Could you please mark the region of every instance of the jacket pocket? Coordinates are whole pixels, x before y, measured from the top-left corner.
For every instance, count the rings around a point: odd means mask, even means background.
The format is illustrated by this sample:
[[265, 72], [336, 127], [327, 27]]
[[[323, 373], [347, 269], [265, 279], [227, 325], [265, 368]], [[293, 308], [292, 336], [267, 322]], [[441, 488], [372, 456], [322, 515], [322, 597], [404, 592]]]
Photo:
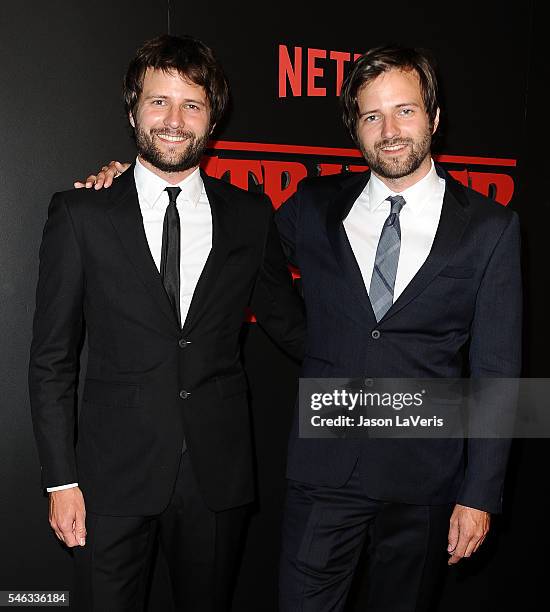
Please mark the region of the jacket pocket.
[[86, 379], [85, 384], [83, 398], [85, 402], [107, 406], [122, 407], [138, 407], [140, 398], [140, 385], [136, 383], [131, 383], [93, 379]]
[[304, 360], [307, 359], [316, 361], [321, 362], [328, 365], [334, 365], [333, 361], [321, 356], [307, 352], [304, 355]]
[[471, 278], [474, 272], [473, 268], [457, 266], [447, 266], [443, 268], [439, 274], [439, 276], [461, 279], [464, 278]]

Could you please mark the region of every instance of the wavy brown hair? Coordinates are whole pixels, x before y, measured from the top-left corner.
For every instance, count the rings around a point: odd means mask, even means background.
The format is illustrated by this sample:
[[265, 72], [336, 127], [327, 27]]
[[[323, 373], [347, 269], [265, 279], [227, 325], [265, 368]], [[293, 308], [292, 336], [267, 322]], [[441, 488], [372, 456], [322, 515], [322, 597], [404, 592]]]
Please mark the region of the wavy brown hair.
[[123, 82], [123, 95], [126, 112], [133, 115], [142, 92], [145, 73], [148, 68], [161, 70], [168, 73], [176, 73], [194, 84], [204, 88], [209, 105], [211, 127], [219, 121], [223, 115], [228, 103], [229, 93], [227, 80], [222, 68], [211, 49], [201, 41], [190, 36], [180, 36], [162, 35], [145, 42], [137, 51], [136, 55], [130, 63]]

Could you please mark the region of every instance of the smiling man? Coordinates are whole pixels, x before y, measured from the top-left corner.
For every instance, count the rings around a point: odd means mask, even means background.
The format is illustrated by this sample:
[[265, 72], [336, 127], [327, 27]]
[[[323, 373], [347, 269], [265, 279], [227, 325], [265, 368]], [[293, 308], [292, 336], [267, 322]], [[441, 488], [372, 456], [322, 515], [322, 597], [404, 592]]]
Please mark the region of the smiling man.
[[[341, 96], [344, 121], [370, 168], [370, 172], [304, 179], [295, 195], [278, 210], [276, 221], [289, 261], [300, 269], [308, 322], [308, 334], [302, 376], [316, 378], [403, 378], [519, 377], [521, 358], [521, 288], [518, 215], [456, 182], [431, 160], [431, 141], [439, 122], [436, 75], [428, 57], [420, 51], [396, 47], [380, 47], [358, 58], [343, 84]], [[428, 610], [434, 586], [447, 552], [451, 566], [478, 550], [488, 532], [491, 514], [501, 510], [503, 482], [509, 447], [507, 440], [461, 439], [315, 439], [298, 437], [298, 417], [290, 439], [287, 469], [288, 490], [284, 521], [280, 579], [282, 612], [343, 610], [363, 544], [368, 533], [369, 573], [367, 612], [416, 612]]]
[[[148, 67], [144, 76], [140, 104], [133, 97], [132, 83], [128, 83], [127, 102], [129, 109], [129, 119], [134, 130], [139, 162], [155, 173], [168, 174], [171, 184], [175, 181], [179, 182], [198, 167], [214, 126], [204, 88], [180, 77], [179, 73], [172, 73]], [[184, 111], [182, 119], [180, 115], [180, 108]]]
[[[124, 83], [124, 99], [129, 120], [134, 129], [138, 155], [134, 165], [110, 190], [83, 190], [55, 194], [51, 203], [40, 252], [40, 268], [29, 377], [33, 421], [42, 468], [42, 480], [50, 495], [50, 523], [58, 538], [74, 550], [76, 568], [75, 610], [142, 610], [156, 539], [167, 560], [176, 610], [215, 612], [228, 610], [248, 508], [254, 497], [251, 433], [247, 402], [247, 385], [239, 354], [239, 338], [246, 306], [251, 305], [261, 326], [291, 355], [301, 359], [304, 334], [303, 308], [293, 288], [272, 217], [272, 208], [266, 196], [251, 194], [202, 174], [198, 166], [211, 133], [224, 111], [228, 96], [227, 80], [209, 48], [191, 37], [162, 36], [144, 44], [130, 64]], [[87, 333], [89, 356], [75, 453], [75, 398], [79, 353], [84, 327]]]

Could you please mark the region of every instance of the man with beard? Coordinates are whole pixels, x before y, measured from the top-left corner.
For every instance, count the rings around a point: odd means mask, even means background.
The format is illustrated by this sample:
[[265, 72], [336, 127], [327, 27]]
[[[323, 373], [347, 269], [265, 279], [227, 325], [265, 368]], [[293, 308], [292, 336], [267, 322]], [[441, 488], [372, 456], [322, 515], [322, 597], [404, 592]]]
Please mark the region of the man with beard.
[[[521, 356], [521, 290], [518, 215], [458, 183], [430, 158], [431, 141], [439, 122], [436, 75], [427, 55], [416, 50], [389, 46], [374, 49], [357, 60], [343, 84], [341, 95], [344, 121], [370, 167], [370, 172], [305, 179], [294, 196], [279, 209], [276, 219], [287, 257], [301, 272], [308, 327], [302, 377], [356, 378], [372, 385], [376, 378], [519, 377]], [[284, 522], [280, 577], [281, 612], [343, 610], [363, 543], [368, 533], [368, 611], [410, 612], [428, 609], [439, 567], [444, 567], [445, 547], [452, 565], [476, 552], [488, 532], [491, 513], [500, 512], [509, 442], [497, 439], [358, 439], [307, 439], [298, 437], [298, 417], [290, 439], [287, 469], [288, 487]]]
[[[301, 358], [304, 333], [302, 306], [293, 289], [267, 197], [246, 192], [202, 174], [198, 166], [211, 133], [223, 113], [228, 97], [227, 80], [209, 48], [191, 37], [162, 36], [144, 43], [130, 64], [124, 82], [125, 107], [134, 130], [138, 154], [135, 164], [110, 190], [63, 192], [53, 196], [43, 236], [29, 377], [33, 422], [41, 461], [43, 483], [50, 495], [50, 523], [58, 538], [74, 550], [76, 565], [76, 601], [71, 603], [76, 610], [142, 610], [155, 543], [159, 541], [168, 565], [177, 610], [221, 611], [229, 609], [234, 575], [249, 503], [254, 499], [253, 466], [246, 380], [239, 356], [239, 336], [247, 304], [252, 307], [261, 325], [292, 357]], [[88, 339], [88, 362], [75, 452], [75, 401], [79, 352], [84, 328]]]

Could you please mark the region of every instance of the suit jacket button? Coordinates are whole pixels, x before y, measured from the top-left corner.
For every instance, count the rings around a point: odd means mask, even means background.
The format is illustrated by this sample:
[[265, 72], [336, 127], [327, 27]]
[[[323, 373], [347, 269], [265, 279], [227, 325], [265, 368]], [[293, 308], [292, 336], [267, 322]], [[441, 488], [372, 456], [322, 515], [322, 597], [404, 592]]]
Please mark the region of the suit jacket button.
[[178, 343], [180, 348], [186, 348], [191, 342], [184, 339], [180, 339]]
[[372, 331], [371, 336], [375, 340], [380, 338], [380, 331], [376, 329]]
[[186, 399], [191, 395], [190, 392], [183, 390], [182, 389], [179, 393], [180, 398], [182, 399]]

